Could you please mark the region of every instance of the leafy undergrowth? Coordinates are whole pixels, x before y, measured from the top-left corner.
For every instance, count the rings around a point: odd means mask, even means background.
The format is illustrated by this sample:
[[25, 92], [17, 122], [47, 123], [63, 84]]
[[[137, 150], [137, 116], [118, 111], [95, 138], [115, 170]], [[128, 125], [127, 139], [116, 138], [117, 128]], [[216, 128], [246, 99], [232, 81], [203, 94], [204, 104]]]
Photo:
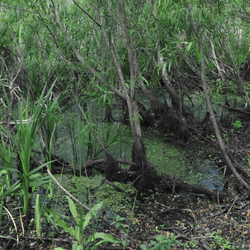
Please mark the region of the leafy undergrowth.
[[[116, 213], [121, 216], [115, 218], [113, 213], [109, 210], [103, 210], [102, 215], [98, 221], [94, 221], [96, 227], [96, 231], [110, 234], [114, 237], [123, 240], [127, 239], [127, 245], [126, 249], [141, 249], [143, 244], [149, 248], [155, 240], [156, 235], [163, 235], [172, 246], [164, 249], [205, 249], [204, 245], [211, 247], [206, 249], [250, 249], [250, 202], [239, 198], [232, 200], [220, 205], [202, 196], [196, 196], [192, 194], [187, 195], [179, 194], [174, 195], [157, 192], [153, 190], [138, 198], [133, 212], [124, 206]], [[36, 234], [34, 220], [32, 220], [22, 229], [25, 219], [20, 220], [20, 208], [14, 203], [5, 204], [17, 226], [17, 233], [15, 229], [13, 222], [4, 210], [2, 225], [0, 232], [1, 235], [10, 237], [1, 239], [1, 249], [53, 249], [53, 247], [61, 247], [65, 249], [71, 249], [74, 241], [71, 235], [64, 232], [60, 227], [56, 227], [42, 219], [42, 235], [38, 238]], [[109, 244], [100, 246], [96, 249], [123, 249], [117, 246]], [[93, 227], [89, 227], [85, 232], [87, 239], [93, 232]], [[34, 210], [31, 210], [31, 218], [35, 218]], [[175, 236], [179, 243], [172, 243]], [[16, 240], [19, 238], [18, 246]], [[118, 224], [113, 223], [117, 220]], [[127, 227], [123, 224], [130, 225]], [[72, 226], [74, 226], [71, 219]]]

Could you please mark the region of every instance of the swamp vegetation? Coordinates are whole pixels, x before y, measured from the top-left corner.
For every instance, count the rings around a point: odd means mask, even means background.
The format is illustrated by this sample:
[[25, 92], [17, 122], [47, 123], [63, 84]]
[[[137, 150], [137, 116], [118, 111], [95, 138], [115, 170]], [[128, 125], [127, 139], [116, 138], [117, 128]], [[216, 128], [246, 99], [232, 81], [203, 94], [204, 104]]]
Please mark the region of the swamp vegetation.
[[2, 0], [0, 4], [0, 159], [0, 249], [193, 249], [250, 249], [250, 144], [250, 78], [249, 43], [250, 3], [245, 0], [216, 1], [132, 0], [125, 1], [75, 0], [28, 0]]

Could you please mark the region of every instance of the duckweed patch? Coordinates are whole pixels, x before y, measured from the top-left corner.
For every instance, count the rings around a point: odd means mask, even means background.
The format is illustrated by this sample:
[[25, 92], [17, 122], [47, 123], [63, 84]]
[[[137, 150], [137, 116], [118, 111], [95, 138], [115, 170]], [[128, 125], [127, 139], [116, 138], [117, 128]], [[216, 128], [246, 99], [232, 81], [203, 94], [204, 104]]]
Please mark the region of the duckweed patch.
[[[95, 176], [91, 178], [81, 177], [78, 178], [78, 187], [82, 186], [83, 188], [83, 192], [90, 195], [95, 198], [95, 202], [98, 203], [102, 201], [104, 201], [105, 205], [105, 209], [112, 209], [113, 212], [117, 212], [121, 210], [122, 207], [127, 207], [125, 208], [129, 210], [132, 209], [133, 202], [131, 202], [131, 198], [125, 196], [125, 194], [118, 191], [114, 188], [109, 185], [105, 184], [104, 184], [97, 189], [91, 192], [89, 190], [99, 185], [103, 179], [103, 177], [101, 176]], [[124, 184], [117, 182], [113, 183], [116, 185], [127, 193], [136, 195], [136, 189], [131, 185]]]
[[173, 146], [170, 144], [165, 142], [164, 136], [160, 132], [152, 130], [144, 130], [144, 142], [147, 148], [147, 156], [149, 160], [156, 168], [159, 174], [166, 174], [177, 180], [180, 180], [188, 182], [191, 184], [198, 184], [197, 174], [193, 171], [196, 166], [187, 161], [187, 153], [181, 149]]
[[[73, 195], [80, 201], [90, 207], [104, 200], [104, 210], [111, 210], [115, 213], [120, 211], [125, 208], [131, 213], [133, 205], [133, 201], [123, 193], [119, 192], [114, 188], [109, 185], [105, 184], [101, 186], [97, 189], [91, 192], [90, 189], [95, 187], [99, 185], [104, 178], [101, 176], [96, 176], [91, 178], [83, 177], [73, 177], [68, 176], [68, 178], [64, 176], [62, 177], [59, 175], [55, 175], [56, 178], [65, 189]], [[66, 195], [56, 184], [53, 184], [54, 192], [54, 198], [49, 199], [47, 195], [49, 187], [41, 187], [32, 194], [32, 203], [34, 206], [36, 196], [39, 192], [42, 204], [55, 210], [67, 216], [68, 216], [68, 208], [67, 204]], [[116, 185], [127, 193], [136, 195], [136, 190], [133, 186], [116, 182], [114, 184]]]

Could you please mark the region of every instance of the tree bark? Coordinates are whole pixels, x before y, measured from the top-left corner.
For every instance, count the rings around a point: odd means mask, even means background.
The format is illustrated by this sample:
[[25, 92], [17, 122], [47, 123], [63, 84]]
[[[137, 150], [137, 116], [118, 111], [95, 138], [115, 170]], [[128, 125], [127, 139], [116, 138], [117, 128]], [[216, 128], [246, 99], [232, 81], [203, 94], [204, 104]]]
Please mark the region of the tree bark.
[[201, 71], [200, 75], [205, 96], [208, 110], [209, 110], [210, 116], [216, 136], [219, 145], [223, 156], [225, 160], [231, 171], [237, 180], [248, 190], [250, 190], [250, 185], [248, 185], [237, 171], [233, 165], [227, 153], [225, 146], [225, 144], [222, 137], [216, 120], [214, 112], [209, 95], [208, 90], [208, 88], [205, 76], [205, 59], [203, 54], [204, 52], [204, 46], [202, 38], [202, 36], [200, 36], [196, 26], [192, 19], [192, 18], [191, 14], [188, 15], [189, 21], [193, 31], [198, 39], [199, 49], [200, 49], [201, 61]]

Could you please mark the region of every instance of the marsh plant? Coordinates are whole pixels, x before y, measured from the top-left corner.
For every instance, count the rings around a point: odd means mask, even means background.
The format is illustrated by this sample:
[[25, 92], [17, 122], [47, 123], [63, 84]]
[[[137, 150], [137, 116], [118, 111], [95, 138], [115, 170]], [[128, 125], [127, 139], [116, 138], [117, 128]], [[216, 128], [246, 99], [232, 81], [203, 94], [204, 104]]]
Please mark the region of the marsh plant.
[[[70, 211], [75, 221], [75, 227], [70, 226], [61, 218], [66, 216], [47, 208], [44, 208], [46, 212], [44, 212], [45, 217], [50, 220], [52, 215], [55, 222], [55, 226], [58, 226], [75, 238], [76, 242], [73, 244], [72, 249], [78, 250], [89, 249], [94, 250], [99, 246], [103, 244], [108, 243], [116, 244], [123, 243], [119, 240], [114, 238], [112, 235], [93, 231], [92, 235], [88, 236], [84, 232], [90, 225], [91, 220], [99, 217], [100, 215], [99, 211], [103, 206], [103, 201], [93, 206], [85, 216], [86, 217], [82, 216], [81, 210], [80, 208], [78, 213], [75, 203], [67, 196], [68, 203], [69, 205]], [[63, 248], [55, 248], [55, 250], [63, 250]], [[91, 245], [92, 242], [92, 247]]]
[[[49, 163], [45, 163], [33, 169], [32, 170], [31, 163], [32, 158], [35, 152], [39, 151], [39, 145], [36, 144], [36, 139], [42, 125], [51, 114], [57, 109], [58, 105], [57, 98], [47, 106], [54, 85], [54, 83], [45, 96], [45, 87], [43, 90], [37, 102], [34, 104], [27, 99], [18, 103], [18, 119], [13, 110], [5, 90], [3, 89], [8, 108], [10, 111], [17, 133], [13, 134], [2, 125], [0, 123], [0, 131], [8, 138], [8, 142], [2, 136], [1, 138], [0, 155], [2, 160], [3, 166], [0, 167], [0, 173], [6, 175], [5, 180], [7, 183], [7, 190], [1, 190], [0, 198], [3, 198], [9, 195], [14, 194], [18, 191], [21, 191], [23, 198], [23, 211], [26, 216], [28, 214], [29, 194], [29, 189], [33, 187], [42, 185], [48, 181], [48, 176], [43, 177], [37, 172]], [[10, 185], [10, 175], [15, 172], [19, 178], [13, 185]], [[17, 164], [17, 168], [13, 167]]]
[[177, 237], [172, 234], [168, 237], [163, 235], [158, 235], [155, 237], [156, 241], [151, 240], [151, 246], [149, 247], [142, 245], [142, 249], [145, 250], [160, 250], [169, 249], [173, 249], [174, 246], [172, 245], [177, 244], [181, 244], [179, 243], [181, 242], [177, 241]]

